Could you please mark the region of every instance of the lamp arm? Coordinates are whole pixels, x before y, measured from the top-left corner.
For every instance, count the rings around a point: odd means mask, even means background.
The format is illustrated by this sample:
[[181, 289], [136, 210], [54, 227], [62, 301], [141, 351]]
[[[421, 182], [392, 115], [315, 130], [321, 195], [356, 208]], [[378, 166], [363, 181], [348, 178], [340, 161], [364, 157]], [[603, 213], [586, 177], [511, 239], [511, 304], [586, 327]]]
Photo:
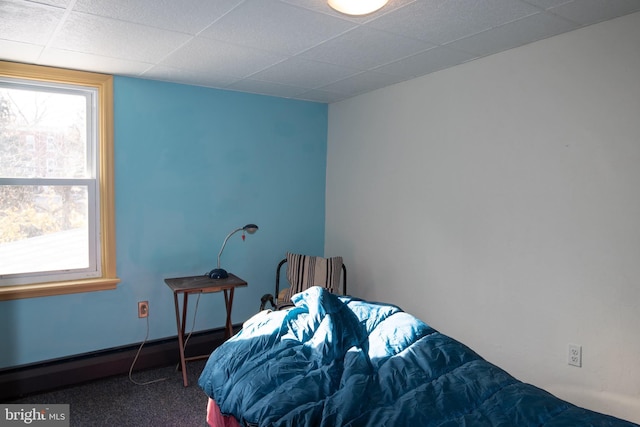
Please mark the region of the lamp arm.
[[229, 238], [234, 234], [239, 231], [243, 231], [244, 227], [240, 227], [228, 234], [223, 242], [222, 246], [219, 252], [217, 259], [217, 268], [220, 269], [220, 258], [222, 253]]

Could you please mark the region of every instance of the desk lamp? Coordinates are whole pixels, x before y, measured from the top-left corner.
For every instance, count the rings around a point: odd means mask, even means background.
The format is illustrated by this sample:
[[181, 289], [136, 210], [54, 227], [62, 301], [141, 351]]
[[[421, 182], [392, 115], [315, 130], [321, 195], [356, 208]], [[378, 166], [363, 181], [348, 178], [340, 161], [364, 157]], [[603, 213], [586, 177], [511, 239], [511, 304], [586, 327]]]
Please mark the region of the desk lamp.
[[254, 224], [248, 224], [243, 227], [234, 230], [226, 236], [218, 255], [217, 262], [217, 268], [213, 269], [207, 274], [210, 278], [215, 279], [223, 279], [228, 278], [228, 274], [226, 270], [222, 269], [220, 266], [220, 258], [227, 242], [230, 237], [234, 234], [239, 231], [243, 231], [242, 238], [244, 242], [245, 236], [245, 232], [252, 234], [258, 230], [258, 226]]

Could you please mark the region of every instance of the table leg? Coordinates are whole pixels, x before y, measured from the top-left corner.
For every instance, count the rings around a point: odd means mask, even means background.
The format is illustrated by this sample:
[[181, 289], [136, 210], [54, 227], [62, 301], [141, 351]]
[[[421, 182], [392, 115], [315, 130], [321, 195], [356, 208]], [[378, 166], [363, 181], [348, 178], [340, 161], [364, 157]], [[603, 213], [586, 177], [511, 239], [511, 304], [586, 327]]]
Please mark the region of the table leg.
[[180, 360], [181, 367], [183, 379], [183, 383], [184, 387], [188, 387], [188, 385], [185, 356], [184, 351], [184, 332], [185, 328], [186, 316], [187, 302], [188, 294], [183, 294], [183, 305], [182, 322], [181, 318], [179, 305], [177, 291], [174, 295], [174, 300], [176, 315]]
[[182, 322], [181, 333], [184, 341], [185, 331], [186, 333], [187, 315], [187, 310], [189, 293], [185, 292], [183, 295], [183, 301], [182, 318]]
[[231, 314], [233, 302], [234, 292], [234, 288], [231, 288], [228, 295], [226, 288], [224, 291], [226, 312], [227, 314], [226, 320], [226, 324], [225, 339], [230, 338], [233, 334], [233, 328], [231, 320]]

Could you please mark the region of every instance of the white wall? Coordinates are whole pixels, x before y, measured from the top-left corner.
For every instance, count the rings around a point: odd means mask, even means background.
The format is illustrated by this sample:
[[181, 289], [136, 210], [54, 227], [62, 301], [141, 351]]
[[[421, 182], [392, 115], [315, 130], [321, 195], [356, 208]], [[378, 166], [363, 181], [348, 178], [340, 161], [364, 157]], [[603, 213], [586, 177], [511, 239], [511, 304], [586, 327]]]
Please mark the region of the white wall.
[[[354, 295], [397, 303], [439, 330], [462, 341], [521, 380], [535, 384], [577, 404], [640, 422], [640, 19], [638, 13], [568, 33], [331, 105], [329, 111], [326, 235], [325, 254], [344, 256], [349, 269], [349, 289]], [[567, 343], [583, 345], [583, 366], [578, 368], [567, 365]]]

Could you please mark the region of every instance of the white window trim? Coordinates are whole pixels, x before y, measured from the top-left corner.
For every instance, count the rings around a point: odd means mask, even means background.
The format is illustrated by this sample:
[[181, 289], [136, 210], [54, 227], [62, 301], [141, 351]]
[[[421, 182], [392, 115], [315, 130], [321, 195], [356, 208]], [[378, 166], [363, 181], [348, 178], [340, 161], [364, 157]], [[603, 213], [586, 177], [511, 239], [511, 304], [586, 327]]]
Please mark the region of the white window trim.
[[113, 161], [113, 77], [109, 75], [70, 70], [0, 61], [0, 76], [25, 80], [79, 85], [96, 88], [98, 92], [98, 133], [99, 137], [98, 146], [99, 172], [98, 177], [100, 208], [97, 216], [100, 222], [99, 231], [101, 238], [100, 252], [101, 272], [100, 277], [75, 279], [63, 281], [0, 286], [0, 300], [8, 300], [114, 289], [120, 281], [116, 274], [115, 232]]

